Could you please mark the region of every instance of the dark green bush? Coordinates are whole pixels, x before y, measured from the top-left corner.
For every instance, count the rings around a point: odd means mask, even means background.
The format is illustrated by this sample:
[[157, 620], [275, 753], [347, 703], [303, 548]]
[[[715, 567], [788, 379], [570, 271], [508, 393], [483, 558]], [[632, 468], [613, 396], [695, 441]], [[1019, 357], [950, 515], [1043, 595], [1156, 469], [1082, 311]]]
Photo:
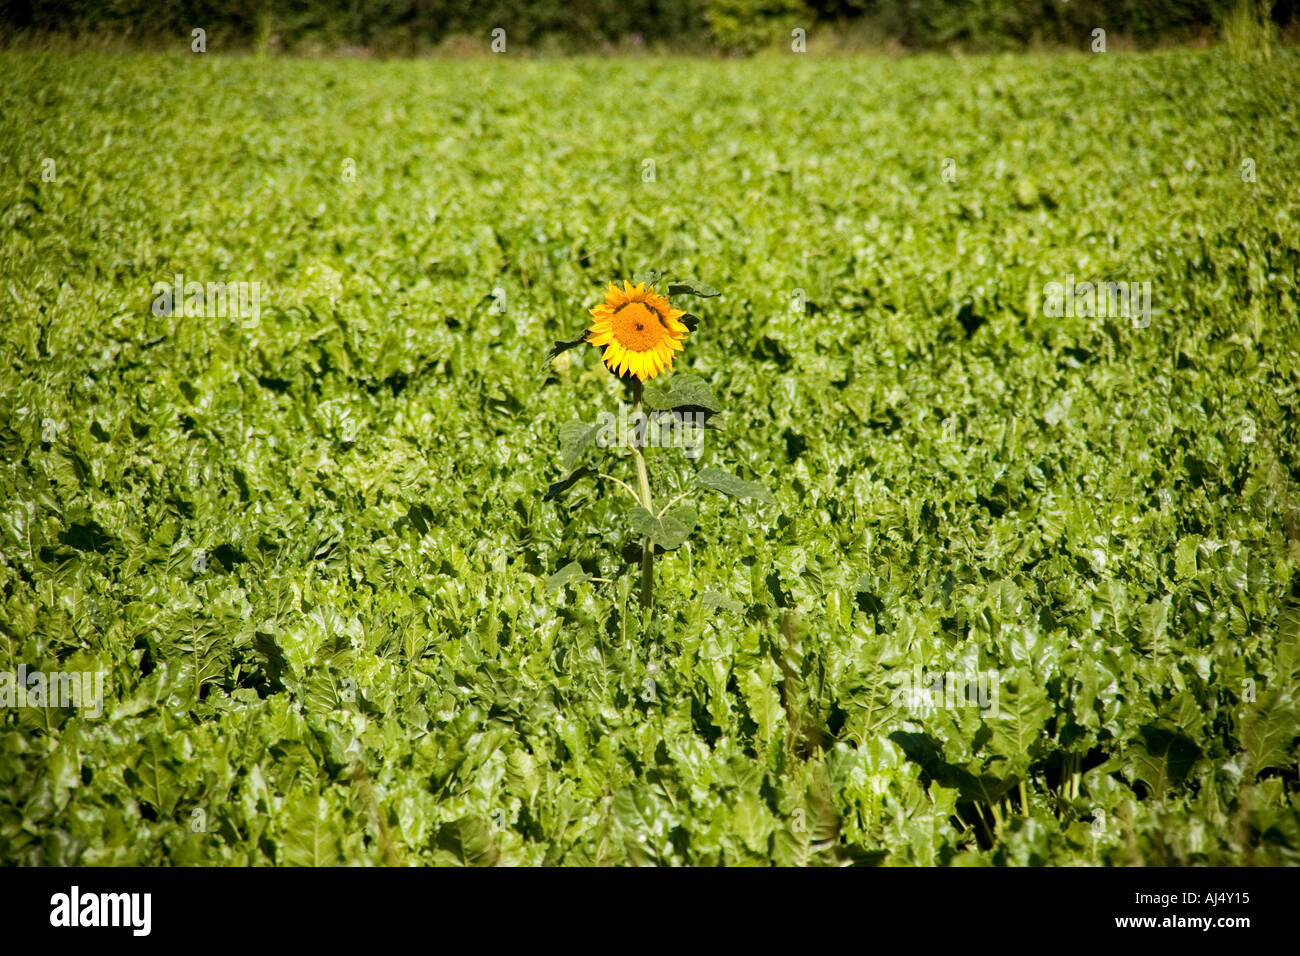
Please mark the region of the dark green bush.
[[[748, 51], [786, 39], [791, 27], [871, 21], [879, 34], [916, 49], [957, 44], [973, 49], [1004, 49], [1039, 43], [1086, 47], [1095, 28], [1145, 44], [1206, 34], [1227, 20], [1233, 0], [797, 0], [489, 0], [480, 4], [469, 0], [236, 0], [230, 3], [201, 0], [0, 0], [0, 36], [27, 32], [148, 41], [186, 38], [194, 27], [204, 27], [213, 49], [254, 45], [262, 29], [288, 49], [305, 42], [330, 47], [351, 45], [428, 47], [454, 34], [477, 36], [503, 26], [511, 42], [528, 47], [556, 41], [567, 49], [590, 49], [636, 37], [649, 45], [710, 42], [719, 49]], [[1287, 0], [1267, 5], [1275, 25], [1292, 23], [1300, 0]]]
[[808, 7], [800, 0], [706, 0], [706, 15], [711, 35], [716, 45], [722, 49], [748, 52], [789, 39], [792, 29], [799, 27], [806, 29], [811, 25], [812, 17]]

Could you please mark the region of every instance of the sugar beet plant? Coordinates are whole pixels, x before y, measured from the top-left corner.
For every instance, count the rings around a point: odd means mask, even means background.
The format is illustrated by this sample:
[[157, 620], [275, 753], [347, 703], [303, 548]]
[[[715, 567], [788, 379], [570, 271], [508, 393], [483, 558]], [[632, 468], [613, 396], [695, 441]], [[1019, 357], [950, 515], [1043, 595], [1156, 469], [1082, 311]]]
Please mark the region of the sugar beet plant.
[[[562, 465], [569, 474], [550, 488], [545, 499], [554, 500], [582, 479], [590, 477], [611, 482], [633, 499], [626, 518], [630, 531], [641, 539], [640, 605], [649, 609], [653, 604], [655, 547], [670, 551], [681, 546], [697, 526], [698, 510], [689, 499], [698, 490], [709, 489], [742, 499], [764, 500], [765, 489], [713, 465], [701, 469], [679, 494], [656, 511], [652, 496], [645, 450], [651, 447], [678, 447], [697, 458], [705, 429], [722, 408], [713, 390], [700, 377], [680, 372], [665, 386], [648, 385], [644, 383], [672, 370], [675, 353], [684, 352], [686, 338], [698, 328], [700, 318], [671, 304], [673, 296], [718, 297], [719, 291], [698, 281], [668, 281], [662, 272], [653, 270], [621, 284], [609, 283], [603, 303], [590, 310], [594, 324], [569, 340], [556, 342], [547, 354], [544, 366], [568, 350], [586, 344], [603, 349], [603, 364], [627, 391], [630, 402], [616, 415], [606, 412], [594, 423], [578, 420], [567, 422], [560, 429]], [[591, 445], [630, 454], [635, 470], [635, 489], [628, 481], [580, 462]], [[582, 573], [575, 561], [554, 576], [561, 582]], [[654, 292], [666, 285], [667, 296]]]
[[[1283, 48], [1245, 69], [1209, 50], [1019, 57], [701, 60], [475, 61], [70, 55], [0, 50], [0, 863], [27, 866], [499, 865], [1300, 865], [1300, 147], [1300, 54]], [[608, 279], [686, 310], [651, 349], [610, 348], [633, 304], [596, 329]], [[155, 281], [261, 282], [259, 317], [153, 310]], [[1150, 319], [1059, 305], [1050, 290], [1111, 281], [1150, 285]], [[82, 677], [82, 707], [17, 697], [20, 679]], [[763, 507], [698, 490], [730, 483], [710, 465], [762, 483]], [[723, 290], [643, 274], [636, 263], [672, 265]], [[634, 454], [618, 433], [633, 428], [636, 391], [648, 420]], [[653, 609], [635, 602], [646, 551], [653, 562]], [[550, 339], [581, 332], [549, 370], [537, 373]], [[628, 124], [627, 103], [645, 104], [654, 124]], [[180, 126], [185, 149], [157, 149]], [[639, 495], [638, 454], [654, 501]]]

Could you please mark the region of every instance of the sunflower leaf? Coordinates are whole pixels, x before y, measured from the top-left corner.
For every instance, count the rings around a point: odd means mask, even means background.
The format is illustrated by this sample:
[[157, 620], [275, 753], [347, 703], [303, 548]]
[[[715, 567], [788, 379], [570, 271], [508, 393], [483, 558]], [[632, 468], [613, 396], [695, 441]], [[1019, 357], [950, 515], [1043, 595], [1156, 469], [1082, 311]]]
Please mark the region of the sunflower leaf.
[[558, 590], [568, 584], [575, 584], [582, 583], [591, 579], [591, 575], [586, 573], [577, 561], [572, 561], [547, 577], [545, 584], [547, 590]]
[[663, 280], [664, 274], [661, 270], [649, 269], [634, 275], [632, 281], [634, 285], [644, 284], [647, 288], [655, 286]]
[[695, 507], [688, 503], [682, 503], [673, 507], [661, 517], [656, 517], [642, 507], [634, 507], [628, 513], [629, 522], [636, 533], [640, 536], [647, 537], [665, 550], [673, 550], [680, 546], [694, 529], [697, 521], [697, 513]]
[[668, 287], [668, 295], [687, 294], [703, 297], [714, 297], [720, 295], [720, 291], [698, 280], [683, 280], [676, 282], [670, 283]]
[[583, 344], [587, 341], [588, 330], [584, 329], [578, 336], [572, 339], [563, 341], [556, 341], [552, 347], [547, 352], [541, 367], [544, 369], [557, 357], [561, 354], [571, 349], [576, 348]]
[[771, 495], [760, 484], [742, 479], [718, 467], [711, 466], [703, 469], [697, 476], [697, 481], [700, 485], [723, 493], [730, 496], [743, 499], [752, 498], [760, 502], [772, 501]]
[[594, 469], [585, 466], [578, 469], [560, 481], [551, 484], [542, 501], [550, 501], [556, 499], [576, 483], [584, 478], [598, 474]]
[[562, 423], [560, 427], [561, 454], [562, 466], [567, 470], [573, 469], [584, 451], [599, 428], [597, 424], [584, 422], [579, 419]]
[[633, 530], [638, 536], [654, 538], [662, 530], [657, 518], [642, 506], [636, 506], [628, 511], [628, 520]]
[[669, 509], [659, 520], [663, 530], [663, 536], [657, 540], [660, 546], [670, 551], [680, 546], [695, 528], [698, 516], [695, 506], [687, 502], [682, 502]]
[[697, 376], [689, 374], [677, 374], [665, 386], [647, 385], [644, 390], [643, 400], [647, 408], [653, 411], [669, 411], [687, 407], [700, 408], [713, 414], [721, 411], [721, 405], [715, 394], [709, 385]]
[[688, 312], [679, 317], [679, 321], [692, 333], [698, 329], [699, 323], [699, 317]]

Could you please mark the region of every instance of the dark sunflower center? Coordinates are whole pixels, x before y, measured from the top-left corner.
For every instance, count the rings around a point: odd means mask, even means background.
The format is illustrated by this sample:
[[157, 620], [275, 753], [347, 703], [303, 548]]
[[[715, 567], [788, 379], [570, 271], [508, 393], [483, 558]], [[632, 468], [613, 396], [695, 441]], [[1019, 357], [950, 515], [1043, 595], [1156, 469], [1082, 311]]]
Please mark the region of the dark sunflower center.
[[612, 320], [612, 331], [617, 342], [625, 348], [638, 352], [650, 351], [660, 345], [667, 333], [657, 312], [640, 302], [630, 302], [620, 307], [615, 313]]

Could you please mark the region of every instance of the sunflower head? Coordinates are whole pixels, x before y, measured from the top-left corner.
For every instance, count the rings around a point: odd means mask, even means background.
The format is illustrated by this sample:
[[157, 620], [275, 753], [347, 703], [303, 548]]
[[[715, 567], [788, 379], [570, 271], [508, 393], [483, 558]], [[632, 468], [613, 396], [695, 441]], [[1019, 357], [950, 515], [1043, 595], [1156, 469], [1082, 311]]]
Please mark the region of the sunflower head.
[[590, 310], [595, 322], [589, 330], [588, 341], [596, 347], [604, 346], [603, 360], [609, 369], [620, 376], [631, 375], [644, 381], [672, 368], [674, 352], [683, 350], [682, 340], [686, 337], [687, 329], [679, 320], [686, 312], [671, 307], [667, 299], [642, 283], [635, 286], [625, 281], [622, 289], [610, 282], [604, 303]]

